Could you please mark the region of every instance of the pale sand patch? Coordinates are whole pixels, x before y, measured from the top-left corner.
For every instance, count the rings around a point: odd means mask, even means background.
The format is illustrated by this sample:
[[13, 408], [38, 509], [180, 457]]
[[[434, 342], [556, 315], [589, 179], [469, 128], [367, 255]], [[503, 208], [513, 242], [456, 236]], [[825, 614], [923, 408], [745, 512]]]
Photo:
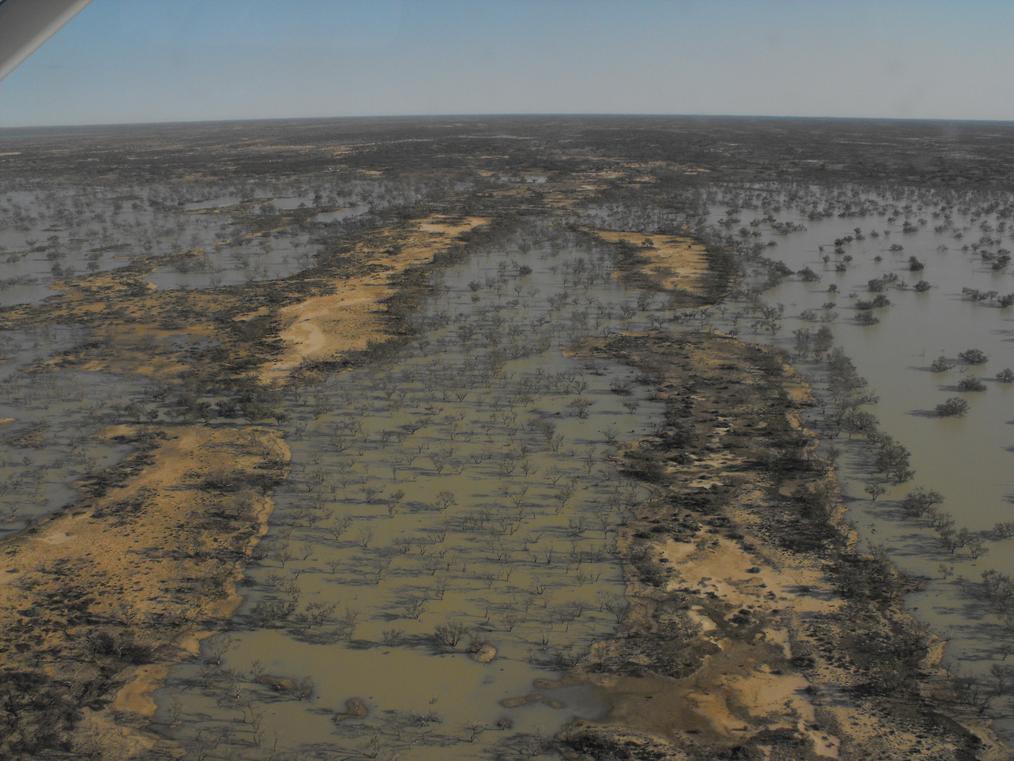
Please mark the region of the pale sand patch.
[[639, 255], [648, 261], [639, 267], [639, 271], [653, 279], [666, 289], [677, 289], [696, 295], [704, 295], [708, 268], [708, 262], [705, 246], [691, 238], [683, 236], [654, 235], [635, 232], [600, 230], [589, 230], [602, 240], [613, 243], [625, 242], [637, 247]]
[[[38, 597], [61, 588], [65, 582], [48, 570], [60, 566], [74, 568], [74, 584], [96, 592], [89, 611], [94, 616], [131, 621], [136, 639], [156, 649], [172, 643], [181, 651], [193, 652], [195, 643], [207, 633], [151, 627], [147, 622], [186, 614], [192, 621], [229, 616], [240, 600], [235, 587], [242, 573], [235, 549], [248, 554], [266, 530], [272, 499], [256, 489], [212, 493], [200, 487], [208, 477], [227, 474], [241, 482], [272, 468], [284, 468], [289, 459], [289, 451], [278, 431], [258, 427], [213, 429], [199, 426], [180, 426], [165, 432], [170, 436], [157, 444], [144, 468], [122, 487], [113, 488], [85, 509], [58, 515], [41, 528], [37, 536], [17, 537], [7, 544], [7, 561], [0, 566], [0, 576], [6, 583], [0, 585], [0, 621], [16, 621], [18, 611], [35, 605]], [[154, 709], [151, 693], [166, 675], [167, 661], [124, 669], [116, 678], [124, 683], [107, 710], [86, 710], [80, 733], [101, 738], [104, 748], [122, 759], [151, 745], [151, 738], [113, 722], [110, 710], [150, 716]], [[59, 656], [86, 633], [61, 624], [61, 618], [37, 618], [43, 648], [55, 657], [45, 668], [51, 671], [61, 663]], [[213, 534], [194, 530], [204, 513], [217, 508], [246, 510], [251, 524], [236, 523], [232, 533]], [[182, 597], [174, 592], [183, 578], [220, 577], [221, 589]], [[172, 549], [187, 547], [189, 542], [203, 549], [190, 560], [174, 559]], [[138, 512], [116, 516], [116, 505], [139, 500]], [[16, 652], [0, 653], [0, 666], [18, 666]], [[104, 431], [108, 438], [130, 434], [130, 427], [117, 426]], [[248, 532], [245, 545], [236, 546], [236, 539]]]
[[608, 178], [597, 172], [575, 173], [565, 180], [556, 180], [542, 186], [545, 191], [544, 199], [546, 204], [561, 211], [568, 212], [574, 209], [577, 205], [593, 196], [607, 186]]
[[[842, 597], [835, 590], [828, 560], [818, 553], [792, 552], [764, 538], [769, 481], [764, 470], [736, 455], [717, 457], [708, 453], [750, 409], [734, 414], [709, 416], [710, 431], [696, 426], [702, 439], [688, 462], [667, 465], [678, 494], [701, 490], [718, 481], [731, 488], [723, 512], [736, 532], [735, 539], [720, 530], [701, 531], [690, 541], [656, 538], [651, 550], [672, 573], [664, 598], [688, 603], [683, 614], [699, 627], [694, 645], [708, 647], [693, 673], [681, 678], [587, 675], [609, 695], [608, 737], [615, 740], [628, 731], [673, 740], [678, 747], [689, 740], [692, 747], [714, 746], [717, 752], [748, 744], [772, 759], [789, 758], [783, 745], [765, 742], [764, 733], [788, 730], [806, 743], [806, 758], [924, 758], [951, 758], [961, 754], [955, 743], [898, 727], [896, 717], [857, 697], [850, 690], [861, 677], [854, 668], [822, 653], [827, 626], [836, 627], [831, 636], [840, 637]], [[691, 350], [693, 377], [706, 383], [727, 374], [747, 388], [766, 382], [764, 375], [741, 363], [737, 353], [716, 354]], [[640, 586], [633, 582], [627, 628], [633, 630], [651, 624], [651, 606], [658, 598], [653, 591], [642, 604]], [[987, 727], [966, 717], [959, 721], [983, 740], [982, 761], [1009, 758]], [[779, 482], [781, 495], [790, 496], [800, 488], [834, 487], [831, 477]], [[693, 397], [709, 407], [722, 406], [720, 394], [699, 392]], [[923, 666], [929, 670], [940, 657], [941, 643], [934, 643]], [[797, 404], [807, 403], [807, 394], [801, 389], [786, 388], [786, 395]], [[789, 386], [803, 382], [787, 370], [783, 378]], [[789, 404], [785, 414], [791, 424], [800, 413]], [[812, 663], [803, 670], [794, 663], [796, 655]], [[841, 520], [836, 510], [830, 520]]]
[[[154, 714], [156, 705], [151, 695], [161, 684], [168, 672], [168, 664], [151, 664], [134, 669], [125, 685], [114, 697], [113, 710], [137, 713], [148, 718]], [[237, 587], [243, 576], [243, 569], [237, 563], [222, 599], [208, 602], [207, 609], [212, 616], [224, 619], [231, 615], [241, 603], [242, 599]], [[273, 509], [273, 499], [262, 495], [259, 499], [254, 499], [251, 505], [257, 528], [248, 541], [243, 554], [248, 556], [267, 532], [270, 515]], [[175, 644], [181, 652], [191, 655], [198, 655], [201, 641], [212, 635], [213, 631], [193, 631], [178, 639]], [[291, 454], [281, 435], [271, 432], [271, 439], [266, 442], [276, 457], [288, 462]], [[215, 462], [209, 469], [221, 467], [221, 463]]]
[[266, 384], [282, 384], [293, 370], [305, 362], [333, 360], [353, 352], [364, 350], [372, 343], [389, 338], [384, 320], [386, 308], [382, 302], [395, 294], [394, 278], [411, 267], [430, 263], [435, 255], [449, 248], [461, 235], [487, 223], [486, 218], [470, 217], [459, 219], [432, 216], [415, 222], [404, 236], [394, 241], [383, 240], [384, 249], [380, 251], [364, 246], [355, 252], [364, 256], [374, 270], [370, 274], [345, 278], [335, 282], [331, 293], [312, 297], [283, 308], [279, 313], [283, 326], [280, 336], [285, 345], [281, 356], [262, 367], [260, 381]]
[[[57, 322], [73, 322], [83, 319], [91, 322], [94, 342], [104, 345], [102, 354], [61, 354], [50, 357], [42, 365], [55, 368], [71, 362], [83, 370], [96, 372], [135, 373], [154, 378], [172, 377], [188, 370], [189, 366], [179, 358], [179, 353], [165, 349], [165, 340], [183, 335], [194, 338], [210, 338], [217, 335], [217, 328], [208, 316], [224, 305], [236, 301], [233, 296], [193, 291], [183, 292], [161, 292], [146, 286], [140, 294], [136, 287], [144, 284], [121, 274], [119, 280], [114, 273], [102, 273], [57, 283], [53, 287], [63, 295], [47, 309], [47, 319]], [[161, 327], [168, 321], [175, 323], [180, 308], [190, 316], [176, 328]], [[30, 304], [11, 313], [13, 319], [23, 319], [32, 314]], [[101, 321], [92, 320], [97, 315], [102, 317]]]
[[64, 530], [63, 532], [50, 533], [38, 538], [38, 541], [49, 544], [62, 544], [70, 540], [73, 536]]
[[812, 742], [814, 752], [819, 756], [838, 759], [840, 747], [840, 739], [829, 733], [812, 727], [817, 723], [814, 708], [805, 692], [810, 683], [799, 673], [775, 673], [765, 664], [761, 664], [747, 675], [727, 677], [722, 683], [730, 704], [740, 707], [750, 716], [760, 716], [769, 722], [768, 727], [773, 730], [781, 726], [794, 729]]
[[717, 630], [717, 625], [714, 620], [704, 613], [702, 608], [698, 607], [694, 607], [686, 611], [687, 617], [700, 628], [701, 632], [706, 635]]
[[735, 607], [763, 604], [789, 608], [798, 613], [829, 613], [841, 604], [833, 596], [826, 580], [818, 569], [801, 565], [786, 565], [776, 568], [765, 559], [749, 555], [736, 541], [720, 536], [714, 538], [709, 547], [701, 548], [694, 544], [668, 539], [661, 552], [678, 576], [669, 582], [670, 591], [685, 585], [706, 593], [711, 592]]
[[99, 712], [89, 709], [84, 709], [80, 723], [76, 730], [77, 743], [79, 747], [101, 749], [101, 758], [124, 760], [138, 757], [153, 750], [156, 746], [155, 736], [141, 732], [131, 727], [117, 724], [113, 716], [106, 712]]
[[[109, 614], [116, 605], [127, 604], [143, 612], [159, 607], [161, 585], [174, 576], [173, 562], [160, 553], [145, 554], [141, 549], [173, 547], [179, 530], [187, 526], [190, 513], [204, 509], [194, 494], [201, 479], [217, 471], [254, 474], [256, 466], [269, 456], [287, 462], [289, 452], [278, 432], [264, 428], [214, 429], [195, 425], [172, 428], [172, 437], [160, 443], [151, 456], [153, 461], [124, 486], [112, 489], [89, 510], [57, 515], [36, 534], [16, 538], [8, 545], [18, 549], [7, 562], [18, 570], [9, 576], [26, 577], [36, 569], [64, 561], [82, 561], [87, 567], [87, 575], [124, 585], [121, 599], [99, 597], [96, 604], [101, 611]], [[99, 509], [143, 495], [144, 511], [135, 520], [117, 522], [92, 516]], [[16, 607], [29, 592], [10, 591], [0, 595], [0, 610]], [[251, 501], [256, 514], [270, 508], [270, 499], [255, 492], [245, 492], [240, 496]], [[126, 426], [117, 426], [106, 431], [106, 438], [124, 435]], [[204, 541], [212, 545], [217, 539], [209, 536]]]
[[836, 759], [839, 754], [839, 738], [817, 727], [814, 709], [805, 690], [809, 685], [805, 677], [797, 673], [776, 673], [767, 663], [770, 657], [768, 644], [723, 640], [720, 653], [709, 657], [692, 676], [674, 680], [656, 676], [634, 677], [594, 677], [597, 683], [607, 688], [613, 699], [610, 723], [660, 736], [677, 737], [691, 731], [703, 740], [734, 746], [761, 732], [790, 728], [808, 739], [816, 755]]
[[157, 707], [152, 694], [157, 687], [162, 683], [168, 674], [169, 668], [167, 664], [150, 664], [135, 668], [130, 680], [115, 694], [112, 706], [113, 711], [129, 712], [148, 717], [153, 716]]
[[[701, 633], [718, 647], [691, 676], [658, 686], [653, 678], [622, 678], [615, 686], [620, 699], [615, 702], [611, 719], [644, 731], [659, 732], [673, 736], [690, 730], [719, 743], [735, 745], [760, 731], [792, 729], [808, 740], [815, 754], [827, 758], [839, 758], [840, 739], [819, 726], [805, 676], [790, 669], [774, 668], [792, 657], [789, 624], [800, 614], [818, 614], [832, 611], [838, 603], [832, 598], [801, 593], [802, 589], [828, 590], [820, 570], [805, 564], [776, 564], [772, 559], [746, 552], [737, 541], [720, 536], [711, 536], [694, 543], [668, 539], [659, 549], [676, 575], [668, 584], [669, 591], [688, 588], [731, 607], [731, 614], [744, 607], [778, 614], [762, 631], [762, 635], [749, 642], [726, 638], [710, 615], [697, 606], [686, 611], [689, 618], [701, 627]], [[642, 694], [652, 694], [651, 707], [636, 696]]]
[[808, 405], [814, 402], [812, 390], [808, 382], [799, 375], [795, 368], [787, 364], [783, 364], [782, 368], [784, 379], [782, 386], [785, 390], [789, 398], [794, 404], [801, 405]]

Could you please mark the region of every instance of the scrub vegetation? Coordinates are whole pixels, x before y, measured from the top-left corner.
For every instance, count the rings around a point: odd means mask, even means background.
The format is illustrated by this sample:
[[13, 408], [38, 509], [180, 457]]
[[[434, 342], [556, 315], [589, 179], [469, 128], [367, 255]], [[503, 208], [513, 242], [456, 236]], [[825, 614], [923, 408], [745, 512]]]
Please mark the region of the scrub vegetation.
[[1011, 280], [1014, 132], [1003, 126], [799, 120], [505, 117], [323, 121], [0, 132], [0, 377], [0, 759], [168, 759], [1005, 759], [1014, 724], [1012, 523], [1009, 519]]

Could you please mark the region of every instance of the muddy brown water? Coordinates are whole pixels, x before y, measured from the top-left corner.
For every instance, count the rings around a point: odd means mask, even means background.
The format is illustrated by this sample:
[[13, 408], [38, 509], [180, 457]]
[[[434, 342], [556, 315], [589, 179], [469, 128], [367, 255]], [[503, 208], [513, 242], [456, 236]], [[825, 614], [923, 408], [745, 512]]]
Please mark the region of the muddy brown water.
[[[807, 229], [781, 234], [768, 221], [752, 228], [749, 221], [764, 216], [760, 210], [744, 209], [737, 214], [743, 226], [762, 231], [761, 241], [777, 241], [764, 255], [785, 262], [793, 271], [809, 267], [821, 276], [815, 284], [791, 277], [762, 295], [767, 304], [784, 304], [784, 319], [776, 333], [752, 330], [745, 319], [738, 326], [745, 339], [769, 342], [792, 351], [792, 332], [800, 327], [818, 328], [820, 324], [800, 318], [805, 309], [821, 312], [823, 304], [834, 301], [836, 318], [829, 323], [836, 339], [880, 398], [871, 408], [882, 429], [910, 449], [914, 480], [890, 489], [874, 504], [863, 491], [870, 475], [863, 468], [861, 444], [841, 438], [834, 443], [844, 451], [840, 464], [851, 519], [868, 545], [882, 546], [902, 569], [922, 580], [924, 588], [908, 597], [910, 609], [948, 641], [947, 662], [957, 673], [984, 676], [993, 664], [1000, 664], [1013, 643], [974, 593], [974, 584], [988, 568], [1014, 575], [1014, 539], [996, 539], [990, 531], [997, 522], [1014, 520], [1014, 385], [994, 381], [997, 372], [1014, 364], [1014, 309], [963, 299], [962, 288], [1014, 293], [1014, 270], [996, 269], [976, 251], [961, 249], [986, 235], [996, 241], [981, 248], [988, 254], [1014, 248], [1014, 231], [1005, 228], [1007, 198], [962, 198], [954, 204], [952, 228], [938, 233], [940, 198], [912, 192], [897, 199], [879, 198], [881, 203], [913, 206], [908, 214], [878, 213], [810, 220], [800, 210], [832, 198], [826, 190], [808, 189], [802, 201], [790, 202], [783, 189], [773, 188], [756, 194], [780, 205], [776, 220], [803, 225]], [[947, 553], [925, 521], [904, 519], [897, 502], [916, 485], [941, 492], [947, 514], [985, 540], [987, 552], [978, 559]], [[868, 326], [856, 323], [855, 301], [872, 297], [866, 282], [891, 272], [910, 285], [923, 278], [933, 286], [924, 293], [887, 287], [891, 306], [873, 311], [880, 323]], [[985, 365], [958, 365], [945, 373], [930, 372], [929, 365], [940, 355], [956, 360], [959, 351], [979, 347], [990, 359]], [[967, 400], [970, 411], [962, 418], [941, 418], [928, 413], [952, 395]], [[956, 388], [961, 377], [982, 377], [986, 391], [964, 393]], [[866, 239], [846, 244], [842, 255], [834, 255], [834, 240], [852, 234], [858, 225]], [[999, 729], [1014, 737], [1014, 716], [999, 706]], [[819, 382], [820, 368], [801, 360], [796, 365]], [[916, 256], [926, 267], [920, 272], [909, 271], [909, 256]], [[853, 256], [844, 273], [834, 270], [845, 254]], [[724, 217], [728, 206], [719, 203], [711, 221]], [[830, 284], [838, 285], [838, 296], [826, 293]], [[915, 230], [902, 231], [907, 219]]]
[[619, 475], [612, 461], [619, 446], [650, 431], [664, 409], [629, 367], [571, 359], [563, 350], [573, 341], [626, 327], [644, 327], [662, 300], [643, 299], [614, 280], [608, 255], [563, 237], [549, 245], [517, 245], [476, 255], [436, 276], [431, 298], [415, 317], [419, 334], [389, 360], [337, 375], [288, 399], [286, 436], [293, 453], [292, 479], [277, 493], [271, 529], [247, 578], [246, 598], [230, 632], [207, 641], [201, 658], [177, 668], [159, 697], [158, 728], [191, 749], [260, 759], [276, 748], [300, 757], [407, 758], [556, 757], [541, 747], [570, 718], [601, 716], [608, 708], [590, 686], [557, 682], [563, 673], [592, 643], [611, 632], [624, 608], [622, 570], [615, 556], [615, 531], [624, 503], [643, 498], [641, 487]]
[[[159, 289], [203, 289], [281, 278], [312, 266], [318, 246], [310, 240], [321, 230], [333, 232], [344, 222], [384, 206], [415, 201], [433, 190], [428, 187], [344, 178], [317, 181], [314, 192], [307, 194], [305, 182], [294, 188], [285, 183], [169, 183], [146, 186], [100, 186], [69, 181], [48, 183], [45, 187], [15, 183], [0, 186], [0, 308], [38, 302], [57, 295], [54, 284], [65, 277], [116, 270], [147, 256], [176, 254], [201, 248], [206, 254], [183, 257], [154, 268], [147, 279]], [[86, 330], [76, 326], [52, 325], [34, 331], [0, 330], [0, 376], [4, 384], [0, 407], [0, 536], [17, 531], [79, 498], [78, 480], [120, 462], [130, 450], [100, 437], [101, 428], [124, 418], [115, 409], [145, 393], [149, 383], [106, 373], [32, 370], [34, 365], [90, 339]], [[252, 239], [244, 234], [252, 224], [248, 206], [259, 199], [276, 211], [320, 204], [325, 218]]]
[[[293, 477], [279, 492], [271, 529], [247, 578], [244, 603], [228, 635], [208, 640], [202, 657], [177, 669], [160, 697], [156, 729], [211, 757], [269, 758], [274, 750], [378, 758], [537, 757], [541, 742], [574, 716], [597, 717], [607, 708], [588, 687], [554, 682], [590, 643], [610, 632], [622, 610], [623, 576], [611, 547], [622, 501], [638, 498], [610, 462], [617, 445], [649, 431], [662, 410], [625, 367], [570, 359], [560, 349], [584, 337], [669, 321], [660, 297], [649, 300], [613, 280], [608, 255], [543, 228], [450, 268], [434, 280], [434, 293], [415, 317], [419, 335], [394, 355], [364, 370], [342, 373], [287, 400], [286, 438], [293, 451]], [[868, 479], [856, 443], [837, 440], [849, 510], [864, 542], [884, 547], [899, 566], [925, 583], [908, 601], [914, 612], [948, 640], [947, 661], [959, 673], [985, 674], [1014, 645], [999, 622], [971, 592], [984, 569], [1014, 575], [1014, 539], [997, 539], [988, 531], [997, 522], [1014, 520], [1014, 385], [994, 382], [995, 373], [1014, 364], [1014, 310], [967, 300], [961, 288], [1014, 293], [1014, 274], [961, 247], [988, 236], [987, 253], [1014, 247], [1003, 198], [944, 199], [901, 189], [878, 200], [890, 208], [812, 220], [804, 212], [816, 202], [840, 206], [846, 190], [771, 186], [752, 190], [752, 201], [767, 200], [776, 222], [802, 226], [787, 233], [757, 209], [740, 209], [737, 224], [778, 243], [764, 252], [795, 270], [809, 266], [821, 276], [816, 284], [788, 278], [762, 297], [786, 310], [774, 334], [737, 323], [742, 337], [791, 349], [793, 329], [819, 326], [801, 316], [834, 301], [833, 335], [881, 399], [873, 408], [882, 429], [910, 449], [916, 478], [870, 503], [862, 491]], [[35, 301], [52, 294], [53, 262], [32, 240], [66, 251], [59, 263], [81, 273], [122, 267], [134, 256], [205, 245], [214, 251], [206, 265], [189, 271], [166, 265], [152, 275], [159, 288], [202, 288], [284, 276], [305, 267], [313, 248], [306, 230], [216, 250], [233, 234], [231, 211], [243, 198], [276, 199], [275, 209], [321, 208], [311, 225], [329, 227], [366, 211], [423, 197], [425, 190], [336, 183], [319, 199], [285, 187], [218, 187], [180, 194], [167, 188], [112, 194], [71, 188], [62, 194], [13, 189], [0, 198], [1, 305]], [[95, 443], [109, 407], [145, 389], [95, 373], [54, 373], [41, 385], [28, 366], [83, 339], [72, 328], [55, 328], [43, 335], [3, 333], [4, 397], [0, 417], [17, 421], [0, 428], [0, 533], [14, 531], [75, 499], [74, 480], [123, 458], [124, 448]], [[897, 501], [916, 485], [941, 491], [948, 514], [986, 540], [987, 553], [976, 559], [944, 552], [929, 526], [902, 517]], [[865, 283], [888, 273], [933, 284], [926, 294], [887, 287], [891, 307], [875, 310], [877, 325], [858, 325], [854, 301], [870, 297]], [[990, 356], [987, 364], [931, 373], [931, 361], [976, 347]], [[944, 419], [924, 413], [949, 396], [963, 396], [971, 407], [966, 417]], [[737, 191], [710, 197], [712, 225], [744, 194]], [[985, 392], [959, 392], [955, 384], [966, 375], [984, 378]], [[834, 254], [834, 241], [859, 226], [866, 236]], [[184, 204], [172, 231], [159, 204]], [[642, 209], [646, 229], [672, 212]], [[954, 224], [936, 233], [942, 199]], [[740, 305], [730, 303], [714, 324], [724, 328]], [[798, 366], [820, 383], [820, 368], [801, 360]], [[1014, 719], [1000, 715], [1000, 731], [1014, 735]], [[907, 267], [911, 255], [926, 264], [917, 274]], [[852, 257], [843, 273], [834, 270], [845, 254]], [[140, 198], [139, 209], [116, 196]]]

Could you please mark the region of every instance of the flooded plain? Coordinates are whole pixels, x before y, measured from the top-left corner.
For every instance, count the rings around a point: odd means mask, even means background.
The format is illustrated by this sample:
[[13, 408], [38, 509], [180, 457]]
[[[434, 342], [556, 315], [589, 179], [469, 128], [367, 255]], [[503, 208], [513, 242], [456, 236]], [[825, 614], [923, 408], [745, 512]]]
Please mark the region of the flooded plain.
[[[1010, 193], [981, 190], [1006, 183], [1002, 128], [835, 123], [553, 118], [182, 126], [140, 130], [9, 136], [15, 151], [0, 151], [0, 375], [6, 391], [0, 411], [0, 608], [0, 756], [160, 759], [510, 759], [582, 757], [1007, 758], [987, 720], [1014, 737], [1014, 576], [1011, 459], [1014, 443]], [[836, 461], [859, 551], [840, 522], [832, 459]], [[964, 680], [946, 678], [930, 630], [950, 640], [945, 662]], [[814, 382], [814, 404], [792, 370], [773, 346]], [[799, 418], [820, 435], [824, 458], [816, 457]]]
[[[785, 264], [796, 276], [776, 277], [761, 297], [768, 310], [730, 301], [716, 322], [750, 340], [770, 342], [790, 352], [796, 365], [814, 380], [825, 403], [813, 413], [812, 422], [825, 436], [833, 435], [821, 410], [828, 412], [827, 368], [799, 343], [796, 331], [815, 333], [825, 325], [879, 400], [863, 407], [874, 414], [881, 430], [908, 448], [914, 478], [901, 484], [883, 483], [884, 492], [871, 499], [870, 445], [842, 431], [831, 443], [843, 453], [839, 463], [850, 516], [868, 546], [883, 548], [899, 567], [919, 580], [920, 588], [909, 596], [911, 610], [949, 643], [946, 662], [959, 674], [983, 676], [1003, 662], [1014, 641], [1009, 623], [986, 603], [980, 587], [984, 571], [1014, 575], [1014, 541], [1000, 524], [1014, 521], [1014, 386], [1002, 371], [1014, 367], [1014, 311], [1003, 298], [1014, 291], [1014, 273], [1007, 264], [1014, 239], [1009, 223], [1012, 199], [1007, 195], [938, 195], [897, 190], [882, 196], [853, 190], [774, 186], [734, 191], [715, 206], [710, 218], [713, 228], [765, 244], [762, 255]], [[904, 496], [917, 487], [940, 494], [939, 511], [953, 519], [915, 518], [903, 509]], [[955, 396], [968, 404], [966, 414], [941, 416], [936, 406]], [[968, 529], [963, 546], [949, 544], [951, 534]], [[1014, 732], [1014, 719], [1000, 717], [1003, 731]], [[984, 356], [962, 356], [975, 348]]]
[[[610, 632], [624, 608], [622, 571], [615, 558], [614, 531], [623, 500], [637, 500], [636, 490], [611, 467], [617, 447], [650, 431], [663, 412], [624, 367], [586, 366], [561, 350], [587, 336], [675, 324], [661, 296], [626, 289], [615, 281], [607, 249], [593, 250], [559, 230], [540, 230], [504, 250], [478, 254], [434, 276], [433, 295], [415, 318], [416, 338], [377, 365], [345, 372], [291, 395], [285, 406], [294, 477], [279, 491], [270, 529], [248, 578], [234, 630], [206, 641], [199, 659], [178, 668], [159, 698], [158, 726], [192, 750], [269, 756], [277, 751], [370, 758], [539, 757], [546, 739], [572, 718], [594, 718], [609, 709], [591, 688], [558, 680], [594, 640]], [[759, 303], [730, 301], [711, 312], [715, 327], [786, 349], [822, 393], [827, 369], [798, 348], [796, 330], [826, 326], [880, 399], [869, 406], [883, 431], [909, 447], [915, 478], [868, 499], [869, 461], [857, 440], [837, 437], [844, 491], [862, 542], [882, 548], [922, 585], [908, 598], [915, 613], [949, 641], [948, 664], [958, 672], [983, 675], [1006, 654], [1008, 632], [986, 608], [974, 588], [986, 568], [1014, 574], [1008, 538], [997, 536], [994, 525], [1009, 520], [1014, 485], [1009, 474], [1014, 387], [993, 377], [1012, 363], [1010, 310], [995, 303], [1014, 288], [998, 238], [966, 246], [962, 239], [1005, 230], [1003, 214], [920, 207], [910, 199], [864, 198], [861, 214], [832, 214], [842, 197], [827, 197], [822, 214], [790, 188], [731, 194], [710, 216], [711, 234], [741, 226], [739, 237], [776, 241], [762, 252], [805, 276], [772, 278]], [[899, 503], [915, 485], [941, 492], [944, 509], [985, 544], [982, 555], [943, 547], [932, 525], [905, 517]], [[936, 416], [935, 405], [956, 394], [970, 401], [967, 416]], [[961, 391], [961, 377], [982, 375], [987, 391]], [[957, 356], [974, 347], [989, 360], [973, 367]], [[948, 357], [949, 370], [934, 373], [929, 366], [937, 356]], [[819, 404], [811, 422], [827, 435]], [[871, 289], [888, 297], [869, 308]], [[970, 289], [999, 295], [970, 299]]]
[[200, 659], [178, 668], [159, 698], [158, 724], [190, 749], [260, 758], [282, 750], [305, 757], [384, 758], [543, 758], [543, 744], [571, 718], [600, 716], [608, 709], [591, 687], [558, 681], [594, 641], [611, 633], [625, 610], [623, 574], [614, 549], [622, 505], [641, 500], [644, 487], [621, 476], [613, 461], [623, 443], [645, 435], [660, 421], [664, 408], [628, 367], [569, 358], [566, 348], [586, 337], [639, 328], [662, 317], [662, 297], [631, 291], [615, 280], [608, 247], [593, 248], [562, 229], [550, 228], [434, 273], [431, 298], [415, 317], [416, 336], [393, 356], [292, 393], [285, 407], [293, 476], [278, 492], [270, 530], [247, 577], [246, 596], [233, 630], [205, 642]]
[[160, 289], [208, 289], [283, 278], [311, 267], [318, 249], [311, 236], [340, 234], [342, 226], [386, 209], [412, 205], [440, 190], [441, 184], [390, 183], [376, 178], [343, 175], [294, 184], [279, 179], [268, 182], [171, 182], [111, 187], [99, 184], [48, 183], [44, 189], [25, 183], [6, 186], [0, 193], [0, 306], [36, 303], [60, 292], [60, 284], [76, 276], [91, 275], [133, 265], [151, 267], [150, 282]]
[[0, 335], [0, 382], [5, 390], [0, 403], [0, 537], [17, 532], [60, 510], [81, 497], [80, 481], [101, 473], [122, 459], [131, 449], [101, 435], [105, 427], [122, 421], [126, 406], [142, 397], [151, 384], [114, 374], [63, 370], [48, 365], [43, 361], [55, 352], [72, 350], [83, 338], [82, 330], [49, 326], [36, 330], [3, 331]]

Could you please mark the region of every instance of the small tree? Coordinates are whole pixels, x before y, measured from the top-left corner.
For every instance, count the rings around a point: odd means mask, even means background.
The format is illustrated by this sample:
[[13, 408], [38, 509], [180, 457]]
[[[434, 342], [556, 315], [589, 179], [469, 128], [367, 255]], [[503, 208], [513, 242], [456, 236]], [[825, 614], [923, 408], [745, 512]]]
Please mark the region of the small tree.
[[969, 364], [985, 364], [988, 360], [988, 356], [982, 351], [976, 348], [972, 348], [961, 352], [959, 356], [962, 362]]
[[434, 638], [438, 645], [448, 649], [455, 649], [463, 637], [468, 631], [468, 627], [460, 622], [450, 622], [450, 623], [438, 625], [435, 630], [434, 634]]
[[815, 282], [820, 280], [820, 276], [809, 267], [805, 267], [797, 272], [803, 282]]
[[808, 328], [801, 328], [794, 331], [795, 350], [797, 355], [804, 358], [809, 355], [811, 348], [813, 336], [811, 332]]
[[813, 351], [816, 356], [821, 356], [827, 353], [832, 347], [834, 338], [831, 329], [826, 325], [822, 325], [813, 336]]
[[863, 490], [870, 496], [871, 501], [876, 502], [879, 497], [886, 491], [886, 487], [881, 483], [876, 481], [868, 482]]
[[941, 355], [933, 361], [929, 368], [936, 373], [944, 372], [950, 370], [955, 365], [954, 361], [949, 359], [946, 357]]
[[939, 492], [922, 488], [917, 488], [906, 495], [901, 504], [902, 509], [908, 514], [914, 517], [921, 517], [925, 515], [938, 505], [943, 502], [943, 497]]
[[936, 406], [935, 410], [937, 415], [942, 417], [961, 416], [965, 415], [969, 408], [968, 402], [960, 397], [951, 397]]
[[452, 492], [444, 490], [440, 492], [436, 495], [436, 499], [435, 503], [438, 510], [443, 511], [456, 504], [456, 497]]

